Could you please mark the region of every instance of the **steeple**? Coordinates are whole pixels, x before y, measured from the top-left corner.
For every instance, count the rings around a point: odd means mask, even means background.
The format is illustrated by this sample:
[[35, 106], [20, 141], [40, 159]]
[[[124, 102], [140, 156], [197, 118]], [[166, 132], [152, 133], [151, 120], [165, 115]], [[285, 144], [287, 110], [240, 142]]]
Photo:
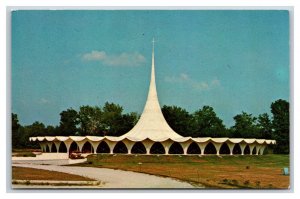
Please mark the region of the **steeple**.
[[157, 94], [156, 86], [155, 71], [155, 58], [154, 47], [154, 43], [155, 41], [153, 37], [152, 58], [151, 75], [150, 84], [148, 94], [148, 96], [145, 107], [144, 108], [144, 112], [146, 108], [147, 109], [155, 109], [155, 111], [157, 111], [161, 112], [161, 111]]
[[156, 89], [155, 70], [155, 58], [154, 45], [155, 41], [153, 38], [152, 55], [151, 76], [148, 94], [147, 100], [142, 114], [138, 122], [132, 130], [122, 136], [122, 137], [126, 137], [133, 140], [143, 140], [147, 138], [158, 141], [165, 140], [169, 138], [183, 138], [179, 135], [170, 128], [163, 115], [160, 107]]

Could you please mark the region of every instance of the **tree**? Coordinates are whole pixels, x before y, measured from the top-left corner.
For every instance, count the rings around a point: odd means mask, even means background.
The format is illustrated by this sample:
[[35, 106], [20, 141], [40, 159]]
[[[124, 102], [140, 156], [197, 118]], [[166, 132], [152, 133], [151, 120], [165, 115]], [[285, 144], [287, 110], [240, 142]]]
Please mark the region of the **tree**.
[[198, 110], [193, 114], [194, 122], [195, 133], [194, 134], [195, 137], [221, 137], [226, 136], [226, 132], [227, 132], [222, 120], [218, 117], [217, 116], [212, 107], [208, 106], [203, 106], [203, 108]]
[[59, 127], [57, 126], [48, 125], [45, 129], [45, 134], [48, 136], [54, 136], [59, 135]]
[[46, 130], [44, 129], [46, 129], [44, 124], [40, 122], [36, 121], [31, 125], [29, 127], [31, 131], [31, 136], [45, 136], [46, 134]]
[[64, 111], [63, 110], [60, 114], [61, 119], [60, 120], [60, 125], [59, 127], [60, 135], [65, 136], [76, 135], [74, 134], [78, 131], [77, 126], [79, 123], [78, 115], [77, 111], [71, 108]]
[[274, 139], [276, 140], [277, 144], [275, 148], [274, 149], [274, 153], [279, 153], [288, 154], [289, 152], [289, 104], [286, 100], [279, 99], [271, 104], [271, 111], [273, 115], [273, 119], [272, 122], [274, 130]]
[[258, 133], [256, 138], [268, 139], [272, 139], [273, 134], [272, 122], [267, 113], [264, 113], [259, 115], [257, 121]]
[[184, 109], [180, 107], [174, 106], [168, 106], [164, 105], [162, 108], [162, 112], [167, 122], [172, 129], [179, 134], [183, 136], [192, 136], [193, 132], [192, 129], [193, 117]]
[[231, 128], [232, 132], [232, 137], [239, 138], [243, 137], [246, 138], [256, 138], [258, 133], [258, 129], [256, 123], [257, 118], [253, 117], [252, 114], [247, 114], [246, 112], [242, 112], [242, 114], [239, 114], [234, 117], [235, 123], [235, 125]]
[[80, 131], [81, 135], [99, 135], [103, 129], [102, 123], [103, 119], [102, 117], [103, 115], [101, 108], [97, 106], [92, 107], [90, 106], [81, 106], [78, 115], [80, 123]]
[[124, 134], [128, 132], [133, 128], [136, 123], [138, 119], [138, 114], [133, 112], [126, 114], [122, 114], [122, 117], [120, 121], [119, 121], [120, 123], [118, 125], [119, 127], [116, 133], [115, 132], [115, 136], [119, 136]]
[[32, 124], [21, 128], [20, 129], [20, 139], [21, 147], [24, 148], [39, 148], [38, 144], [35, 142], [30, 142], [29, 139], [31, 137], [42, 136], [46, 136], [46, 129], [44, 124], [40, 122], [37, 121]]
[[106, 102], [103, 108], [103, 121], [104, 135], [117, 136], [121, 134], [120, 129], [122, 129], [122, 113], [123, 109], [120, 105]]
[[12, 125], [11, 123], [12, 127], [12, 148], [20, 148], [21, 144], [20, 146], [20, 138], [19, 129], [21, 126], [19, 123], [18, 117], [17, 114], [12, 113]]

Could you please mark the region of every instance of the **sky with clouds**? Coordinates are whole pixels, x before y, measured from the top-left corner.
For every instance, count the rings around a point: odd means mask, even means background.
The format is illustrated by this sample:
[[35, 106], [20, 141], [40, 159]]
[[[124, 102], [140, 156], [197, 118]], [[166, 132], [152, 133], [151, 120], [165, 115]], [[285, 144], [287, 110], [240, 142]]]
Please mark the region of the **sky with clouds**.
[[233, 117], [243, 111], [257, 115], [265, 112], [270, 113], [270, 104], [279, 98], [289, 100], [289, 13], [285, 11], [214, 11], [210, 10], [176, 11], [140, 10], [136, 11], [16, 11], [12, 12], [12, 64], [11, 68], [12, 80], [12, 112], [17, 113], [21, 124], [26, 125], [38, 121], [51, 125], [58, 125], [61, 111], [71, 107], [77, 110], [83, 105], [102, 105], [107, 101], [117, 103], [123, 106], [125, 112], [142, 112], [149, 85], [151, 65], [152, 37], [157, 40], [155, 48], [156, 80], [160, 105], [174, 105], [182, 107], [192, 112], [206, 105], [212, 106], [218, 115], [228, 127], [233, 125]]

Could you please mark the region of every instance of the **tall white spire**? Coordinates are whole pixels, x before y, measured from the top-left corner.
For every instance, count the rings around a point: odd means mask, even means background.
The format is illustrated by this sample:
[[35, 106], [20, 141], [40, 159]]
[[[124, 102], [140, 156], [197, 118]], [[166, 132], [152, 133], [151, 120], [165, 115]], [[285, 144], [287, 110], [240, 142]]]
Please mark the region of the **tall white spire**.
[[147, 100], [142, 114], [138, 122], [132, 130], [122, 136], [122, 137], [126, 137], [132, 140], [143, 140], [147, 138], [154, 140], [160, 141], [165, 140], [169, 138], [183, 138], [172, 130], [167, 123], [163, 115], [160, 107], [158, 98], [157, 94], [155, 78], [155, 58], [154, 45], [155, 41], [153, 37], [152, 57], [151, 76], [149, 90]]

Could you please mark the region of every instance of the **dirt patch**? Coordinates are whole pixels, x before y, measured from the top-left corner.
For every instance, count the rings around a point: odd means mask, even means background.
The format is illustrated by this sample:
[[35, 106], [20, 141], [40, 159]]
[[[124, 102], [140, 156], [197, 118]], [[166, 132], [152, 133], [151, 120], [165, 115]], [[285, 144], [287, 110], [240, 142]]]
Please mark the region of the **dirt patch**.
[[15, 180], [49, 180], [64, 181], [68, 180], [69, 181], [95, 181], [92, 179], [76, 175], [59, 172], [54, 171], [50, 171], [46, 170], [29, 168], [19, 167], [12, 167], [12, 179]]

